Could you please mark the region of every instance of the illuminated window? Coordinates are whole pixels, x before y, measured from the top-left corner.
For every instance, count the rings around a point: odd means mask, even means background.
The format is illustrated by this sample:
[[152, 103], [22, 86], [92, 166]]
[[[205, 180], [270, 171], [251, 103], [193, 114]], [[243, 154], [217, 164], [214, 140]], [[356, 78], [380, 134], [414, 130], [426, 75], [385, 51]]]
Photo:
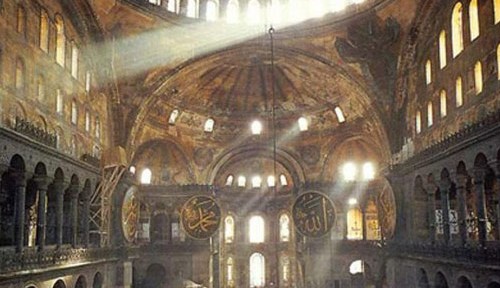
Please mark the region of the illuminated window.
[[19, 90], [24, 89], [25, 81], [25, 66], [23, 61], [19, 58], [18, 58], [16, 62], [16, 66], [15, 83], [15, 88]]
[[429, 101], [427, 105], [427, 126], [429, 127], [433, 125], [433, 106], [432, 101]]
[[131, 174], [135, 174], [136, 172], [136, 167], [135, 166], [131, 166], [129, 167], [129, 171]]
[[171, 12], [176, 13], [178, 12], [177, 7], [177, 1], [175, 0], [168, 0], [167, 6], [167, 10]]
[[161, 5], [161, 0], [149, 0], [149, 4], [150, 3], [157, 5]]
[[64, 67], [65, 63], [65, 41], [66, 43], [64, 24], [63, 20], [60, 15], [56, 15], [55, 19], [56, 31], [56, 62], [60, 65]]
[[21, 34], [24, 38], [26, 35], [26, 13], [25, 8], [19, 5], [17, 9], [17, 32]]
[[326, 4], [324, 0], [316, 0], [314, 3], [314, 5], [310, 5], [311, 15], [311, 17], [322, 17], [327, 11], [325, 7], [325, 3]]
[[86, 92], [90, 92], [91, 86], [91, 75], [90, 71], [87, 71], [85, 77], [85, 88]]
[[380, 240], [381, 238], [379, 223], [378, 218], [378, 214], [377, 205], [376, 205], [374, 200], [369, 200], [367, 204], [365, 209], [365, 213], [364, 217], [365, 217], [366, 240]]
[[38, 77], [37, 90], [37, 95], [38, 101], [43, 103], [45, 100], [45, 92], [46, 94], [45, 88], [45, 84], [44, 80], [42, 76], [40, 76]]
[[90, 131], [90, 124], [91, 122], [90, 117], [90, 113], [87, 109], [85, 112], [85, 131], [88, 132]]
[[215, 121], [211, 118], [210, 118], [206, 120], [204, 127], [204, 131], [207, 132], [213, 132], [214, 122]]
[[497, 24], [500, 22], [500, 0], [493, 0], [494, 18], [494, 23]]
[[441, 90], [440, 95], [440, 113], [441, 117], [445, 117], [447, 114], [447, 95], [445, 90]]
[[288, 256], [282, 256], [280, 259], [281, 272], [280, 274], [282, 283], [286, 285], [290, 280], [290, 260]]
[[56, 112], [62, 115], [64, 112], [63, 94], [62, 93], [60, 89], [57, 89], [56, 92]]
[[439, 41], [439, 52], [440, 68], [444, 68], [447, 64], [446, 45], [446, 31], [444, 30], [442, 30], [440, 34]]
[[286, 176], [283, 174], [281, 174], [280, 177], [279, 176], [281, 186], [287, 186], [288, 184], [288, 182]]
[[174, 109], [171, 113], [169, 117], [168, 123], [172, 125], [175, 124], [176, 121], [179, 114], [179, 111], [176, 109]]
[[252, 243], [263, 243], [264, 241], [265, 229], [264, 223], [264, 219], [260, 216], [252, 216], [249, 221], [249, 242]]
[[196, 16], [197, 5], [196, 0], [188, 0], [187, 3], [187, 9], [186, 16], [188, 17], [195, 18]]
[[232, 175], [228, 175], [227, 179], [226, 177], [226, 181], [225, 185], [228, 186], [232, 186], [234, 178], [234, 176]]
[[238, 179], [238, 186], [241, 187], [245, 187], [246, 185], [246, 177], [244, 176], [239, 176]]
[[45, 52], [48, 52], [49, 42], [49, 19], [48, 15], [46, 11], [42, 9], [41, 11], [40, 20], [39, 42], [39, 48]]
[[77, 156], [78, 152], [77, 147], [77, 143], [76, 136], [73, 136], [71, 140], [70, 150], [70, 154], [73, 156]]
[[270, 187], [274, 187], [275, 185], [275, 177], [273, 175], [269, 175], [267, 178], [267, 186]]
[[352, 240], [362, 240], [363, 238], [363, 215], [361, 211], [358, 207], [354, 207], [350, 209], [349, 210], [347, 214], [347, 222], [348, 228], [347, 235], [347, 239]]
[[477, 38], [480, 34], [480, 30], [479, 17], [478, 9], [477, 0], [472, 0], [469, 4], [469, 17], [470, 35], [471, 41], [472, 41]]
[[280, 229], [280, 242], [288, 242], [290, 239], [290, 219], [288, 215], [286, 214], [281, 214], [280, 219], [279, 217]]
[[71, 70], [71, 74], [76, 80], [78, 77], [78, 66], [79, 56], [79, 52], [78, 48], [75, 43], [72, 43], [72, 47]]
[[352, 206], [353, 205], [359, 204], [358, 203], [358, 202], [356, 198], [349, 198], [348, 200], [348, 204]]
[[247, 22], [250, 24], [257, 24], [259, 23], [261, 19], [260, 18], [261, 13], [260, 10], [260, 4], [258, 0], [250, 0], [248, 4], [247, 13]]
[[359, 274], [363, 274], [364, 272], [364, 262], [361, 260], [355, 260], [357, 261], [353, 261], [349, 267], [349, 273], [352, 275]]
[[226, 21], [229, 23], [237, 23], [239, 20], [239, 4], [237, 0], [230, 0], [227, 5], [226, 16]]
[[251, 127], [251, 131], [253, 135], [257, 135], [261, 134], [263, 128], [261, 122], [257, 120], [256, 120], [252, 122]]
[[432, 64], [430, 60], [427, 60], [426, 64], [425, 65], [425, 70], [426, 84], [430, 84], [432, 81]]
[[474, 67], [474, 75], [475, 91], [476, 95], [482, 92], [483, 88], [483, 87], [482, 66], [480, 61], [477, 61]]
[[457, 2], [453, 9], [452, 16], [451, 24], [452, 32], [452, 49], [453, 57], [456, 57], [463, 49], [463, 8], [461, 2]]
[[298, 120], [298, 124], [300, 132], [301, 131], [307, 131], [308, 129], [308, 122], [306, 118], [304, 117], [300, 117]]
[[259, 188], [261, 186], [262, 180], [260, 176], [254, 176], [252, 179], [252, 187], [255, 188]]
[[235, 229], [234, 220], [232, 216], [227, 216], [225, 219], [225, 235], [224, 233], [225, 239], [225, 243], [232, 243], [234, 240], [234, 231]]
[[375, 177], [375, 168], [373, 164], [369, 162], [366, 163], [365, 162], [362, 168], [363, 178], [365, 180], [373, 180]]
[[338, 122], [340, 123], [344, 123], [345, 121], [345, 117], [343, 112], [341, 108], [340, 107], [336, 107], [334, 110], [335, 113], [337, 117]]
[[418, 111], [415, 118], [415, 124], [416, 132], [417, 134], [421, 132], [421, 113], [422, 112]]
[[229, 257], [227, 261], [227, 284], [230, 288], [231, 287], [234, 285], [234, 278], [233, 271], [234, 267], [233, 258], [231, 257]]
[[356, 166], [351, 162], [347, 162], [349, 163], [345, 163], [342, 168], [342, 173], [344, 181], [354, 181], [356, 176], [357, 172]]
[[76, 100], [73, 100], [71, 104], [71, 123], [76, 125], [77, 124], [78, 116], [78, 111], [77, 104]]
[[284, 9], [285, 8], [281, 5], [279, 0], [272, 0], [270, 6], [269, 4], [268, 14], [270, 18], [271, 23], [280, 23], [282, 20], [282, 12]]
[[456, 106], [457, 107], [459, 107], [463, 105], [463, 93], [462, 82], [462, 78], [460, 77], [459, 76], [456, 80], [455, 94]]
[[99, 117], [96, 117], [95, 120], [95, 137], [98, 139], [100, 139], [101, 132], [100, 129], [101, 129], [100, 126], [100, 122]]
[[303, 20], [304, 20], [307, 15], [304, 11], [307, 11], [307, 7], [304, 1], [298, 0], [289, 0], [288, 4], [289, 8], [289, 20], [292, 22], [299, 22]]
[[145, 168], [142, 172], [141, 174], [140, 181], [141, 184], [151, 184], [152, 174], [151, 170], [149, 168]]
[[250, 260], [250, 287], [264, 287], [265, 283], [265, 259], [263, 255], [259, 253], [255, 253], [251, 255]]
[[217, 4], [215, 1], [208, 1], [206, 4], [206, 20], [209, 21], [214, 21], [216, 20], [218, 15], [217, 14], [218, 9]]

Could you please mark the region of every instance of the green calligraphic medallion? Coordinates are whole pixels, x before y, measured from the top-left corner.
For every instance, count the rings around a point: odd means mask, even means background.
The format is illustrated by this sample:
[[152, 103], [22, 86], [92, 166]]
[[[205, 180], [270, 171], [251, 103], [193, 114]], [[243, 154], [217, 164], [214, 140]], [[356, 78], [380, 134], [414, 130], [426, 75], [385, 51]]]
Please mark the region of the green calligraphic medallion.
[[219, 227], [221, 219], [221, 211], [219, 206], [213, 198], [205, 195], [198, 195], [190, 198], [184, 205], [181, 214], [181, 220], [184, 231], [191, 237], [197, 239], [205, 239], [211, 237], [216, 232]]
[[332, 201], [325, 195], [318, 192], [306, 192], [297, 197], [293, 205], [292, 211], [294, 224], [298, 232], [305, 236], [314, 238], [321, 237], [328, 233], [334, 224], [335, 220], [335, 211]]

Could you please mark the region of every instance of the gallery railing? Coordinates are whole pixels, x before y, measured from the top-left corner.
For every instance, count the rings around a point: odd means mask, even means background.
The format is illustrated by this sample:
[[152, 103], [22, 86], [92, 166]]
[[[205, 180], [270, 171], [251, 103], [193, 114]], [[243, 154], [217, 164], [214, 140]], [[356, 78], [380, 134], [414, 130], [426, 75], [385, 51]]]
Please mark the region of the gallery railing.
[[39, 127], [33, 123], [27, 120], [17, 117], [16, 116], [14, 126], [14, 130], [34, 140], [51, 147], [56, 148], [57, 144], [57, 136], [53, 134], [49, 133], [44, 129]]

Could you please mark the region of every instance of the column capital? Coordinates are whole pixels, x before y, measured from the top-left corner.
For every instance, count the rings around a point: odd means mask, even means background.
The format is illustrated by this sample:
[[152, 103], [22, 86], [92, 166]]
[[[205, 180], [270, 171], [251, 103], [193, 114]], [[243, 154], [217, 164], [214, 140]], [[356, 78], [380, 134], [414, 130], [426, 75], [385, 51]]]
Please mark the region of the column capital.
[[45, 175], [36, 175], [33, 177], [33, 181], [36, 183], [37, 189], [42, 190], [47, 190], [49, 185], [51, 182], [49, 177]]
[[487, 168], [485, 167], [476, 167], [473, 169], [474, 177], [474, 181], [475, 183], [484, 182], [484, 178], [485, 178], [487, 172]]
[[79, 193], [80, 193], [79, 186], [78, 184], [72, 183], [71, 183], [68, 188], [68, 192], [69, 192], [71, 197], [76, 197], [74, 198], [78, 197]]
[[450, 179], [446, 178], [447, 179], [441, 179], [439, 182], [439, 187], [441, 191], [441, 192], [448, 191], [451, 186], [451, 182]]
[[463, 187], [467, 184], [468, 178], [468, 176], [463, 174], [457, 174], [456, 179], [457, 183], [457, 187]]

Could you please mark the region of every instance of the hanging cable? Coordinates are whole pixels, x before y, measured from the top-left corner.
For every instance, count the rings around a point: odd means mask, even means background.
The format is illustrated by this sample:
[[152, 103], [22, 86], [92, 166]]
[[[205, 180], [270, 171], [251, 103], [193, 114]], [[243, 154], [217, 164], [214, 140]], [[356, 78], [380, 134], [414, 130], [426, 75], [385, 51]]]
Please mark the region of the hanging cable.
[[268, 31], [270, 38], [271, 62], [271, 85], [272, 89], [271, 91], [272, 101], [271, 116], [273, 139], [273, 173], [275, 184], [273, 188], [276, 193], [277, 181], [277, 177], [276, 173], [277, 169], [276, 164], [276, 153], [277, 149], [276, 136], [276, 107], [275, 84], [275, 80], [274, 47], [274, 40], [273, 35], [275, 31], [272, 24]]

